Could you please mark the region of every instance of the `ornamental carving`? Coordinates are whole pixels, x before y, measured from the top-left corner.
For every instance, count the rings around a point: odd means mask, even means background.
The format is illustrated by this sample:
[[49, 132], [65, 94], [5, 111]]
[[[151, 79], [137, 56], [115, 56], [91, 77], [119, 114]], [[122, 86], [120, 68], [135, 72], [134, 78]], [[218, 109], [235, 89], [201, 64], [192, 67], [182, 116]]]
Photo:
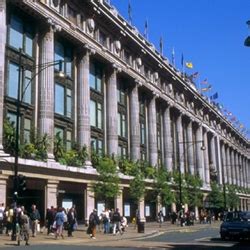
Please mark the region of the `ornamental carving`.
[[140, 57], [136, 59], [136, 65], [138, 69], [142, 66], [142, 59]]
[[95, 28], [95, 21], [91, 18], [90, 17], [87, 21], [88, 32], [89, 31], [91, 34], [94, 30]]
[[118, 40], [114, 42], [114, 46], [115, 50], [116, 53], [120, 53], [121, 49], [121, 44], [119, 40]]

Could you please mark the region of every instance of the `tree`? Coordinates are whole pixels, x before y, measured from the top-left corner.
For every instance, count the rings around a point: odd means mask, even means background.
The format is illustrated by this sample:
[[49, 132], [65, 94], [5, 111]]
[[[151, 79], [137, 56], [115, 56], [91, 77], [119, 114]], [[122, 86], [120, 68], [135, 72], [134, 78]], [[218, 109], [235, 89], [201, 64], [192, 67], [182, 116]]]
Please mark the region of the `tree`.
[[109, 201], [115, 197], [119, 196], [120, 190], [119, 186], [120, 180], [118, 174], [117, 168], [115, 163], [114, 160], [106, 156], [107, 157], [99, 158], [98, 163], [96, 166], [96, 169], [99, 175], [98, 176], [97, 181], [93, 186], [93, 191], [95, 192], [96, 198], [105, 202], [105, 204]]
[[156, 198], [160, 197], [162, 206], [166, 206], [171, 204], [171, 203], [175, 201], [175, 197], [168, 183], [170, 181], [171, 177], [170, 173], [163, 167], [161, 167], [155, 172], [154, 183], [154, 188], [155, 196]]
[[227, 200], [226, 198], [227, 202], [227, 207], [230, 209], [234, 209], [238, 207], [239, 205], [240, 200], [237, 194], [236, 193], [236, 189], [234, 185], [227, 185], [227, 195], [226, 193]]
[[199, 177], [194, 175], [186, 174], [185, 177], [186, 182], [188, 189], [188, 195], [189, 205], [193, 207], [197, 206], [198, 207], [202, 206], [203, 202], [203, 195], [201, 189], [202, 185], [202, 181]]
[[211, 182], [211, 191], [208, 196], [210, 203], [211, 206], [216, 209], [222, 209], [224, 205], [224, 201], [223, 194], [219, 186], [216, 182]]

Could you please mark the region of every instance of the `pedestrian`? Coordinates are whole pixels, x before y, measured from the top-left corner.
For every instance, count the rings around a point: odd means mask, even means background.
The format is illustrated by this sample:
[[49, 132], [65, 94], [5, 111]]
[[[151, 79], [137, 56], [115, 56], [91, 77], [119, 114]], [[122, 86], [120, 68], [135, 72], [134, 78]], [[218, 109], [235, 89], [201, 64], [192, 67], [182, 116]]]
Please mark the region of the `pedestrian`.
[[89, 226], [87, 232], [90, 236], [92, 239], [96, 239], [96, 227], [99, 223], [99, 219], [97, 214], [97, 210], [95, 209], [92, 210], [94, 211], [90, 214], [89, 219]]
[[52, 230], [53, 223], [55, 219], [55, 210], [53, 206], [51, 206], [51, 207], [47, 209], [46, 217], [47, 225], [47, 235], [52, 234], [53, 232], [53, 228]]
[[110, 219], [109, 215], [110, 213], [108, 209], [106, 209], [103, 213], [102, 215], [102, 219], [104, 228], [104, 234], [108, 234], [110, 231]]
[[158, 213], [158, 217], [159, 227], [161, 227], [164, 220], [164, 216], [162, 211], [161, 209]]
[[76, 227], [77, 220], [76, 217], [75, 208], [73, 207], [68, 211], [67, 216], [68, 226], [67, 230], [68, 228], [68, 237], [73, 237], [72, 232], [73, 234], [73, 232]]
[[37, 232], [38, 224], [40, 220], [40, 214], [34, 203], [31, 207], [31, 211], [30, 216], [31, 221], [32, 237], [36, 237]]
[[29, 245], [29, 218], [27, 214], [27, 211], [22, 206], [21, 210], [18, 215], [19, 231], [20, 229], [18, 236], [18, 245], [20, 245], [20, 243], [23, 239], [25, 241], [25, 245]]
[[56, 232], [55, 239], [59, 238], [57, 237], [59, 236], [63, 237], [61, 238], [64, 239], [63, 232], [64, 216], [63, 209], [64, 208], [60, 207], [59, 206], [58, 211], [55, 216]]
[[122, 232], [120, 228], [121, 218], [120, 211], [119, 213], [119, 208], [116, 208], [115, 212], [114, 213], [112, 218], [113, 228], [113, 235], [117, 235], [115, 234], [119, 232], [121, 235], [122, 233]]

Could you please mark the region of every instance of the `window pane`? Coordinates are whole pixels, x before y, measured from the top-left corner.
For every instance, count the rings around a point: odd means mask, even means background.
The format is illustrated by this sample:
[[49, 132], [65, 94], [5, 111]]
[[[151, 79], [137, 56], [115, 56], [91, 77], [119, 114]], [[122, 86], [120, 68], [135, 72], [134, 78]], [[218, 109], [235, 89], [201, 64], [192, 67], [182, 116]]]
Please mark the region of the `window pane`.
[[[62, 44], [56, 41], [55, 42], [55, 59], [56, 61], [60, 60], [64, 61], [64, 48]], [[56, 66], [55, 64], [55, 69], [60, 70], [59, 68], [59, 64], [57, 64]], [[64, 64], [63, 62], [62, 67], [64, 70]]]
[[56, 136], [58, 132], [60, 138], [63, 139], [63, 129], [58, 127], [57, 128], [56, 126], [54, 131]]
[[124, 115], [122, 115], [122, 136], [125, 137], [126, 137], [126, 116]]
[[71, 90], [69, 89], [67, 89], [67, 112], [66, 116], [70, 118], [71, 118], [72, 114], [72, 103]]
[[31, 104], [31, 87], [32, 83], [30, 82], [31, 78], [31, 71], [27, 70], [25, 72], [25, 78], [22, 92], [23, 98], [23, 100], [21, 101]]
[[66, 136], [66, 150], [71, 150], [72, 148], [72, 133], [69, 131], [67, 131]]
[[118, 125], [118, 135], [121, 136], [121, 115], [119, 112], [117, 117], [118, 119], [118, 123], [117, 121]]
[[102, 129], [102, 106], [99, 102], [97, 105], [98, 111], [97, 109], [98, 114], [97, 112], [98, 121], [96, 122], [98, 122], [97, 127], [101, 129]]
[[12, 15], [11, 17], [10, 24], [9, 44], [14, 47], [18, 49], [21, 48], [23, 48], [23, 23], [21, 19], [21, 18]]
[[103, 141], [102, 140], [98, 140], [98, 154], [101, 155], [103, 154]]
[[91, 149], [96, 152], [97, 145], [96, 140], [95, 138], [91, 138]]
[[8, 112], [7, 115], [7, 117], [11, 123], [15, 126], [16, 126], [16, 114]]
[[31, 27], [32, 26], [27, 26], [26, 29], [25, 44], [25, 50], [26, 54], [27, 54], [32, 57], [33, 53], [33, 31]]
[[91, 100], [90, 103], [90, 122], [91, 126], [96, 126], [96, 104], [95, 102]]
[[18, 78], [19, 68], [17, 64], [9, 63], [9, 68], [8, 77], [9, 75], [8, 82], [7, 95], [16, 99], [17, 99], [18, 87]]
[[57, 113], [63, 115], [64, 115], [64, 88], [61, 86], [57, 84], [55, 84], [55, 113]]
[[89, 80], [89, 84], [90, 88], [96, 89], [95, 88], [95, 66], [92, 62], [90, 65]]
[[100, 68], [97, 68], [96, 71], [96, 90], [100, 92], [102, 92], [102, 82], [101, 84], [102, 78], [102, 73]]

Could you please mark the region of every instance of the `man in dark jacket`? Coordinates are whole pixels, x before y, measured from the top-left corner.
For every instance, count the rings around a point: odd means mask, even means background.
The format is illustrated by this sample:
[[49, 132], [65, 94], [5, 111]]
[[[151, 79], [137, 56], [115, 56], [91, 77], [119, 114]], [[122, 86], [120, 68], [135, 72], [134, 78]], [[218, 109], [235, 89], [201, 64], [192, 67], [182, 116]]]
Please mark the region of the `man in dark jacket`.
[[95, 208], [91, 214], [90, 213], [89, 220], [89, 225], [87, 233], [88, 231], [88, 233], [92, 239], [97, 239], [95, 238], [96, 234], [96, 227], [99, 223], [99, 219], [97, 214], [97, 210]]
[[50, 210], [48, 207], [46, 216], [47, 224], [47, 235], [48, 235], [53, 232], [52, 228], [53, 222], [54, 224], [55, 216], [56, 212], [53, 206], [51, 206]]
[[40, 214], [34, 203], [31, 208], [32, 212], [31, 210], [30, 216], [31, 222], [32, 233], [32, 237], [35, 237], [37, 232], [37, 226], [40, 220]]
[[122, 232], [120, 228], [121, 218], [121, 216], [118, 208], [116, 208], [115, 212], [114, 212], [112, 217], [113, 229], [113, 235], [116, 235], [116, 229], [121, 235], [122, 233]]
[[76, 218], [75, 208], [73, 206], [68, 212], [67, 216], [68, 224], [68, 237], [72, 237], [73, 236], [72, 233], [74, 230], [74, 226], [75, 226], [77, 221]]

